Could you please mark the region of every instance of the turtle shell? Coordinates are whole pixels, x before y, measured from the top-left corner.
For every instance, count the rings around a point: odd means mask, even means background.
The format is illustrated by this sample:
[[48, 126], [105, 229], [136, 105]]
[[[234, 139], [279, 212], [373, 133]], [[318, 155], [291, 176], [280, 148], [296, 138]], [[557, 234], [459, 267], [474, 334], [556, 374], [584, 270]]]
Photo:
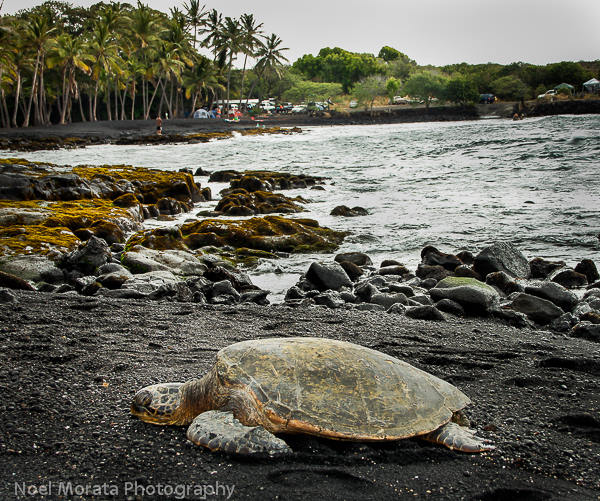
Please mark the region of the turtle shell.
[[320, 338], [274, 338], [239, 342], [217, 352], [216, 373], [221, 385], [243, 389], [255, 400], [258, 410], [273, 424], [272, 431], [298, 432], [348, 440], [394, 440], [423, 434], [434, 430], [450, 420], [453, 413], [469, 404], [470, 399], [454, 386], [403, 361], [378, 351], [347, 342]]

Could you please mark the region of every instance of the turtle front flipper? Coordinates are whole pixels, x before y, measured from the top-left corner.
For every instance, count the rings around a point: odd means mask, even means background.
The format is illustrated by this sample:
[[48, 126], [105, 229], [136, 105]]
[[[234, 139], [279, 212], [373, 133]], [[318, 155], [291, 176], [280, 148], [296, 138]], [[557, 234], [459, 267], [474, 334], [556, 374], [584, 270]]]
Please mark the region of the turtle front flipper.
[[288, 454], [292, 452], [289, 446], [282, 440], [260, 426], [251, 427], [244, 425], [234, 417], [232, 412], [214, 411], [207, 411], [197, 416], [188, 428], [187, 437], [193, 443], [207, 448], [213, 451], [220, 451], [233, 454], [246, 455], [260, 454], [267, 455], [277, 455]]
[[449, 422], [441, 427], [425, 435], [418, 437], [427, 441], [443, 445], [452, 450], [456, 450], [464, 452], [473, 453], [488, 451], [495, 449], [487, 440], [475, 436], [474, 431], [468, 428], [459, 425], [453, 422]]

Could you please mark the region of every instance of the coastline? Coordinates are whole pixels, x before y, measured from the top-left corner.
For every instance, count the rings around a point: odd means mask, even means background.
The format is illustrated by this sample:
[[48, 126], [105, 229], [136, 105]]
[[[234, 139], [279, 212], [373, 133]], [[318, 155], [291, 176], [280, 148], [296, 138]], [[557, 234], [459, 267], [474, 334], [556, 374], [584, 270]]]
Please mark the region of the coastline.
[[[245, 303], [217, 303], [217, 288], [237, 297], [233, 289], [243, 277], [232, 270], [196, 269], [214, 284], [194, 280], [195, 292], [205, 292], [213, 304], [194, 303], [181, 283], [176, 289], [162, 286], [152, 293], [131, 300], [99, 294], [96, 278], [112, 289], [122, 277], [105, 275], [102, 280], [87, 268], [84, 254], [64, 263], [80, 269], [69, 276], [79, 289], [53, 289], [46, 284], [47, 293], [0, 289], [1, 346], [0, 383], [8, 398], [0, 406], [4, 416], [0, 452], [7, 457], [4, 479], [17, 470], [20, 489], [66, 484], [92, 489], [86, 496], [110, 497], [93, 489], [106, 483], [124, 493], [128, 481], [147, 487], [161, 485], [235, 485], [233, 498], [255, 498], [258, 490], [265, 498], [301, 499], [311, 497], [378, 499], [419, 495], [447, 499], [597, 499], [600, 494], [598, 423], [600, 369], [597, 336], [585, 339], [544, 327], [512, 326], [507, 323], [519, 317], [447, 317], [445, 321], [423, 320], [377, 310], [364, 311], [336, 307], [337, 295], [308, 287], [287, 305], [261, 306]], [[285, 459], [255, 461], [213, 454], [186, 443], [184, 429], [154, 427], [129, 418], [129, 403], [134, 391], [148, 383], [197, 377], [209, 368], [215, 351], [231, 343], [263, 336], [328, 336], [354, 342], [391, 354], [455, 384], [473, 400], [466, 412], [479, 434], [493, 441], [498, 450], [484, 455], [464, 455], [412, 439], [389, 444], [340, 443], [308, 437], [289, 437], [295, 455]], [[136, 194], [145, 201], [142, 208], [131, 193], [118, 202], [142, 218], [144, 209], [179, 211], [203, 193], [187, 173], [170, 173], [174, 186], [161, 179], [144, 181], [135, 170]], [[183, 256], [180, 244], [207, 244], [189, 238], [198, 231], [176, 235], [158, 230], [147, 237], [149, 246], [142, 257]], [[403, 272], [397, 262], [382, 267], [369, 277], [381, 290], [379, 302], [398, 299], [408, 284], [395, 282], [392, 271]], [[445, 273], [443, 264], [453, 264], [456, 257], [429, 250], [420, 285]], [[44, 171], [57, 185], [46, 192], [51, 199], [58, 193], [80, 196], [72, 184], [75, 178]], [[135, 123], [120, 130], [115, 122], [90, 124], [89, 132], [104, 128], [118, 140], [122, 131], [135, 137]], [[102, 246], [93, 248], [114, 267], [123, 248], [112, 227], [113, 256]], [[119, 184], [107, 183], [111, 172], [104, 169], [93, 187], [112, 199]], [[0, 484], [2, 498], [18, 497], [13, 481]], [[34, 171], [26, 183], [14, 186], [49, 188]], [[82, 237], [90, 238], [91, 231], [106, 232], [106, 228], [82, 222]], [[258, 181], [275, 189], [283, 188], [273, 180], [246, 179], [248, 188]], [[80, 169], [75, 172], [87, 187], [94, 178]], [[241, 287], [239, 292], [260, 301], [261, 293]], [[178, 196], [176, 202], [160, 205], [166, 196]], [[336, 308], [313, 305], [317, 300], [331, 303]], [[507, 296], [515, 284], [511, 281], [503, 284]], [[418, 297], [428, 293], [415, 286]], [[220, 264], [211, 257], [204, 265]], [[35, 209], [24, 204], [27, 214]], [[346, 266], [348, 273], [361, 271]], [[162, 187], [155, 193], [153, 182]]]
[[434, 106], [427, 109], [423, 107], [391, 106], [375, 108], [371, 111], [358, 110], [322, 112], [313, 116], [302, 114], [269, 115], [252, 120], [245, 118], [235, 122], [229, 122], [219, 119], [179, 119], [163, 120], [163, 136], [155, 135], [155, 120], [121, 120], [72, 123], [68, 124], [8, 129], [0, 129], [0, 150], [30, 151], [48, 149], [83, 147], [94, 144], [148, 144], [183, 142], [201, 142], [216, 138], [225, 138], [235, 132], [264, 128], [264, 133], [270, 133], [268, 129], [352, 125], [383, 124], [475, 120], [494, 118], [510, 119], [515, 111], [525, 112], [527, 116], [542, 116], [564, 114], [600, 114], [600, 100], [588, 99], [550, 102], [532, 101], [526, 103], [510, 102], [465, 106]]

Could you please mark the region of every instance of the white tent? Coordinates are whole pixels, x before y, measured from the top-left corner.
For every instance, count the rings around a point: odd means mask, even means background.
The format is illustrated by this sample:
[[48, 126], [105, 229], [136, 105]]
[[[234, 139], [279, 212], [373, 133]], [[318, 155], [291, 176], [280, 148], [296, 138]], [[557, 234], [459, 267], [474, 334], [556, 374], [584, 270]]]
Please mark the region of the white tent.
[[582, 84], [585, 91], [592, 92], [600, 92], [600, 82], [597, 78], [593, 78]]

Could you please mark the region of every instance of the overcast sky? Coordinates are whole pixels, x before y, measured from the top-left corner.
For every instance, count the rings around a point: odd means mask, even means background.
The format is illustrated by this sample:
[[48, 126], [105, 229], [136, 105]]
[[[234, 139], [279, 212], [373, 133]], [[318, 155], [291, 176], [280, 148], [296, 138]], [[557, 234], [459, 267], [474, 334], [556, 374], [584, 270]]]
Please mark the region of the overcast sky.
[[[244, 13], [252, 13], [264, 26], [266, 33], [277, 33], [288, 48], [287, 57], [292, 62], [306, 53], [317, 54], [320, 48], [337, 46], [351, 51], [377, 53], [382, 46], [389, 45], [405, 53], [420, 64], [442, 65], [461, 62], [476, 63], [495, 62], [503, 64], [519, 61], [540, 64], [563, 61], [593, 60], [600, 59], [600, 0], [417, 0], [406, 2], [399, 0], [297, 0], [291, 1], [255, 0], [251, 2], [240, 0], [205, 1], [207, 9], [215, 8], [226, 16], [238, 17]], [[3, 15], [40, 4], [40, 0], [4, 0]], [[147, 5], [166, 12], [173, 6], [183, 7], [184, 1], [146, 0]], [[97, 2], [86, 0], [75, 0], [72, 4], [88, 7]]]

